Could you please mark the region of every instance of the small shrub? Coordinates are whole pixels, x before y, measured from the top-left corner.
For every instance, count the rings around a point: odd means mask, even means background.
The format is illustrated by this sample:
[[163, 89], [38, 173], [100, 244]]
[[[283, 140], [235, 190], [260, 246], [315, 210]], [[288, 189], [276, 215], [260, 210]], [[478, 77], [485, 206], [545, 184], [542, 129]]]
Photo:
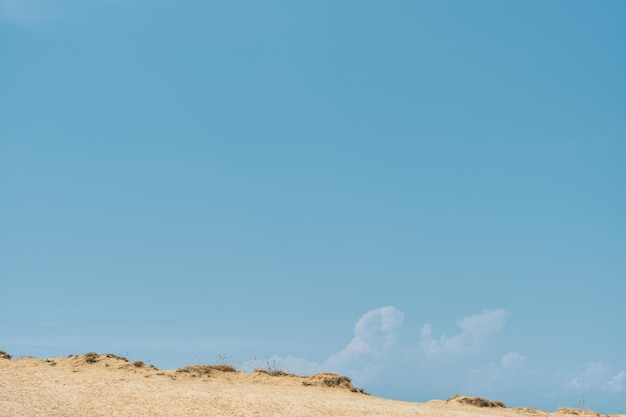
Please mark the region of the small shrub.
[[337, 375], [332, 375], [327, 375], [322, 377], [322, 382], [324, 386], [331, 387], [338, 387], [344, 385], [351, 385], [351, 381], [349, 377]]
[[146, 366], [144, 362], [140, 361], [137, 361], [133, 362], [133, 365], [137, 368], [141, 368]]
[[2, 350], [0, 350], [0, 359], [5, 359], [9, 360], [13, 357], [11, 355]]
[[99, 355], [97, 353], [93, 352], [89, 352], [84, 355], [84, 357], [86, 362], [89, 363], [96, 363], [98, 359]]
[[308, 377], [304, 382], [303, 380], [303, 385], [308, 386], [322, 386], [332, 388], [342, 388], [350, 390], [351, 392], [364, 394], [369, 395], [366, 391], [361, 388], [355, 387], [349, 377], [325, 372], [326, 373], [321, 373]]

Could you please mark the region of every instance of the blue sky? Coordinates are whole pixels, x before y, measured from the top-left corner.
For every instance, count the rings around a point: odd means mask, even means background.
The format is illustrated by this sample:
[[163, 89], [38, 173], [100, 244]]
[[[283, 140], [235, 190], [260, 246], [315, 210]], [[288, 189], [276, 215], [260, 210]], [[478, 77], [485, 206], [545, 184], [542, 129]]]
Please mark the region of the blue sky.
[[0, 0], [0, 348], [14, 355], [59, 356], [90, 351], [113, 352], [169, 369], [226, 356], [244, 370], [269, 360], [297, 374], [328, 370], [346, 374], [375, 395], [418, 402], [465, 393], [552, 411], [561, 406], [576, 407], [583, 395], [587, 406], [604, 413], [626, 412], [626, 189], [626, 53], [625, 3], [618, 1], [294, 1]]

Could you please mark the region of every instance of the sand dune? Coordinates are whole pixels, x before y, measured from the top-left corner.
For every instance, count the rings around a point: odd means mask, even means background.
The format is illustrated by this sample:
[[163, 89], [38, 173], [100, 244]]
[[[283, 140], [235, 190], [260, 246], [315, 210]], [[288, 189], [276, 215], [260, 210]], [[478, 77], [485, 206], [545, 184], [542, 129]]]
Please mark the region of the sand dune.
[[0, 417], [25, 416], [73, 417], [102, 416], [132, 416], [137, 417], [168, 416], [371, 416], [488, 417], [549, 417], [600, 417], [597, 413], [585, 410], [561, 409], [554, 413], [528, 409], [511, 409], [499, 403], [477, 398], [460, 396], [447, 400], [435, 400], [424, 403], [403, 402], [374, 397], [353, 386], [348, 378], [332, 374], [319, 374], [308, 378], [276, 372], [241, 373], [227, 366], [198, 365], [174, 370], [159, 370], [142, 362], [131, 362], [111, 354], [106, 355], [90, 354], [49, 359], [24, 358], [14, 359], [0, 351]]

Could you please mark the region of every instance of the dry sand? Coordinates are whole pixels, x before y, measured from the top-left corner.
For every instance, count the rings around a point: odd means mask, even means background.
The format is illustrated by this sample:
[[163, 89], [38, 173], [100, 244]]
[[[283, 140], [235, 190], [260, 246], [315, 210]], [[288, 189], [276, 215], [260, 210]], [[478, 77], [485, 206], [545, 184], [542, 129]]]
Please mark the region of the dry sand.
[[600, 417], [595, 412], [571, 409], [560, 409], [555, 413], [529, 409], [514, 409], [498, 406], [490, 401], [469, 397], [457, 397], [447, 400], [435, 400], [424, 403], [401, 402], [370, 396], [353, 387], [348, 378], [330, 374], [324, 374], [308, 377], [262, 373], [225, 372], [208, 366], [197, 366], [165, 371], [137, 362], [133, 363], [114, 355], [100, 355], [92, 354], [49, 359], [24, 358], [10, 359], [0, 351], [0, 417], [27, 416], [69, 417], [118, 416], [150, 417], [157, 416], [379, 416], [482, 417]]

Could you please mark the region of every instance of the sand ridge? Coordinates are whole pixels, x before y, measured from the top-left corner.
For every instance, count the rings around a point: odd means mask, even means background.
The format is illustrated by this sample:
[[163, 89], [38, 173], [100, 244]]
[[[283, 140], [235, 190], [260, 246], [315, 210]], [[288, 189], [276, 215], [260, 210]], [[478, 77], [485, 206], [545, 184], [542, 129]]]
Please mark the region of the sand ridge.
[[0, 417], [27, 416], [71, 417], [100, 416], [170, 417], [183, 416], [414, 416], [451, 417], [527, 417], [532, 414], [541, 417], [600, 417], [599, 414], [584, 410], [560, 409], [554, 414], [539, 410], [506, 408], [504, 404], [471, 397], [458, 396], [447, 400], [435, 400], [424, 403], [403, 402], [375, 397], [352, 385], [348, 377], [327, 373], [304, 377], [269, 369], [252, 373], [237, 372], [234, 368], [222, 365], [198, 365], [172, 370], [161, 370], [140, 361], [132, 362], [116, 355], [89, 353], [84, 355], [44, 359], [28, 357], [14, 359], [0, 350]]

